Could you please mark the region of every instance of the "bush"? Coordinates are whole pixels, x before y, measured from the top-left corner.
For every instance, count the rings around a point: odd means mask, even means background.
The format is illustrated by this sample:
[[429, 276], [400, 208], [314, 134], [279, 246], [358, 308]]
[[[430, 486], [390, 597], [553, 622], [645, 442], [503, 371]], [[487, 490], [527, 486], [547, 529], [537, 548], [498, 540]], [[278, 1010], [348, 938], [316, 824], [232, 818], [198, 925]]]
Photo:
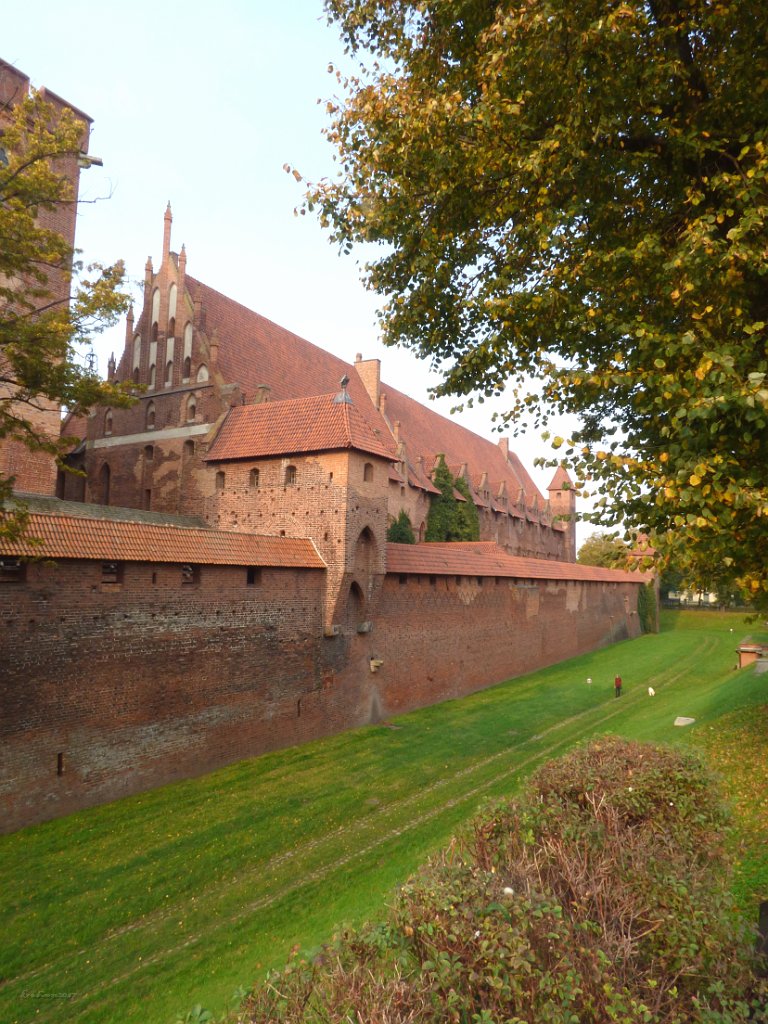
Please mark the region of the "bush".
[[644, 633], [657, 632], [657, 606], [655, 584], [651, 582], [641, 587], [638, 594], [638, 614], [642, 631]]
[[695, 756], [608, 738], [541, 768], [524, 798], [506, 803], [481, 819], [403, 889], [385, 925], [343, 935], [313, 961], [298, 959], [247, 998], [242, 1019], [252, 1024], [344, 1021], [482, 1024], [525, 1021], [531, 1024], [735, 1024], [767, 1021], [765, 984], [756, 978], [751, 940], [740, 925], [727, 892], [728, 865], [723, 846], [725, 813], [714, 782]]
[[403, 508], [395, 520], [390, 525], [387, 531], [387, 542], [398, 543], [415, 544], [416, 540], [411, 521], [407, 513]]

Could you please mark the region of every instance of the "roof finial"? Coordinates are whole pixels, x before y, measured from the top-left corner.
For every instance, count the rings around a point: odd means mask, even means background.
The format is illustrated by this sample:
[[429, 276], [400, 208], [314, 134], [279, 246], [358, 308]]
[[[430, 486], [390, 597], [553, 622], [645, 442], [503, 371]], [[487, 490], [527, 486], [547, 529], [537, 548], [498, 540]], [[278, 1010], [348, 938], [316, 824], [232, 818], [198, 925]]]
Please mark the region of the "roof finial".
[[349, 378], [346, 373], [340, 380], [341, 392], [336, 395], [334, 399], [334, 404], [352, 404], [352, 401], [347, 391], [347, 387], [349, 383]]

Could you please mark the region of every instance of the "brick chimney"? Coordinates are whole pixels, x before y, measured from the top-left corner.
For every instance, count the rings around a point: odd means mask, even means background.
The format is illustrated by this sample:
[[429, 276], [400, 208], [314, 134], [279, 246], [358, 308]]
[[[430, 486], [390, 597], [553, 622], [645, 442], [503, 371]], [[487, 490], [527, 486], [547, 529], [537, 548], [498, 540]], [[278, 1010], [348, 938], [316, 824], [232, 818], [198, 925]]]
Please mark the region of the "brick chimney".
[[355, 358], [355, 368], [373, 404], [378, 411], [380, 407], [381, 392], [380, 387], [380, 369], [381, 363], [379, 359], [375, 359], [363, 360], [362, 356], [359, 352]]

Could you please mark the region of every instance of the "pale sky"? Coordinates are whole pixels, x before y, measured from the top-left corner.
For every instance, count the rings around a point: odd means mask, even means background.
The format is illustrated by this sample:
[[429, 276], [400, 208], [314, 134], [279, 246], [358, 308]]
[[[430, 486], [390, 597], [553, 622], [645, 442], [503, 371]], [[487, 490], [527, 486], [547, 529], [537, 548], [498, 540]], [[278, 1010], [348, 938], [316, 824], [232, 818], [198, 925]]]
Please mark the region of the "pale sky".
[[[4, 19], [1, 57], [29, 76], [36, 87], [45, 86], [93, 117], [90, 151], [103, 159], [103, 168], [91, 168], [81, 176], [81, 199], [98, 201], [81, 205], [77, 241], [84, 260], [108, 263], [123, 257], [140, 306], [139, 285], [147, 255], [159, 264], [165, 205], [170, 199], [173, 211], [172, 249], [186, 244], [189, 274], [351, 363], [357, 353], [382, 360], [382, 379], [422, 402], [437, 379], [411, 354], [381, 346], [374, 314], [378, 298], [364, 290], [356, 260], [363, 255], [339, 256], [315, 218], [293, 216], [304, 190], [282, 167], [289, 163], [312, 181], [334, 173], [333, 150], [321, 134], [328, 122], [324, 104], [337, 86], [327, 65], [345, 61], [336, 28], [326, 26], [321, 0], [222, 0], [216, 5], [198, 0], [138, 0], [120, 5], [90, 0], [38, 0], [33, 4], [15, 4], [12, 17]], [[533, 459], [549, 452], [535, 430], [510, 442], [543, 490], [554, 472], [533, 467]], [[495, 441], [488, 403], [458, 416], [463, 425]], [[104, 374], [110, 350], [123, 351], [123, 327], [96, 342], [100, 372]], [[444, 398], [435, 407], [447, 416], [453, 402]], [[583, 524], [578, 530], [581, 539], [592, 530]]]

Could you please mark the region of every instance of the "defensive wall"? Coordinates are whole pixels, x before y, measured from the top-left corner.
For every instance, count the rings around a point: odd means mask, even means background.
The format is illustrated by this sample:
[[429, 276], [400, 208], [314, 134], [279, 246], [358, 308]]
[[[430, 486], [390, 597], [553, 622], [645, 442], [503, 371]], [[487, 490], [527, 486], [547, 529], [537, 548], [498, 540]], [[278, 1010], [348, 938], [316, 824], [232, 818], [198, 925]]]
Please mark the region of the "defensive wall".
[[61, 517], [48, 532], [59, 538], [59, 552], [88, 548], [88, 556], [22, 563], [5, 556], [0, 573], [0, 620], [2, 624], [0, 756], [0, 808], [4, 832], [214, 769], [237, 760], [365, 724], [475, 690], [638, 633], [638, 575], [507, 555], [492, 544], [387, 545], [387, 571], [364, 590], [373, 597], [330, 628], [324, 618], [325, 567], [311, 541], [125, 523], [97, 524]]

